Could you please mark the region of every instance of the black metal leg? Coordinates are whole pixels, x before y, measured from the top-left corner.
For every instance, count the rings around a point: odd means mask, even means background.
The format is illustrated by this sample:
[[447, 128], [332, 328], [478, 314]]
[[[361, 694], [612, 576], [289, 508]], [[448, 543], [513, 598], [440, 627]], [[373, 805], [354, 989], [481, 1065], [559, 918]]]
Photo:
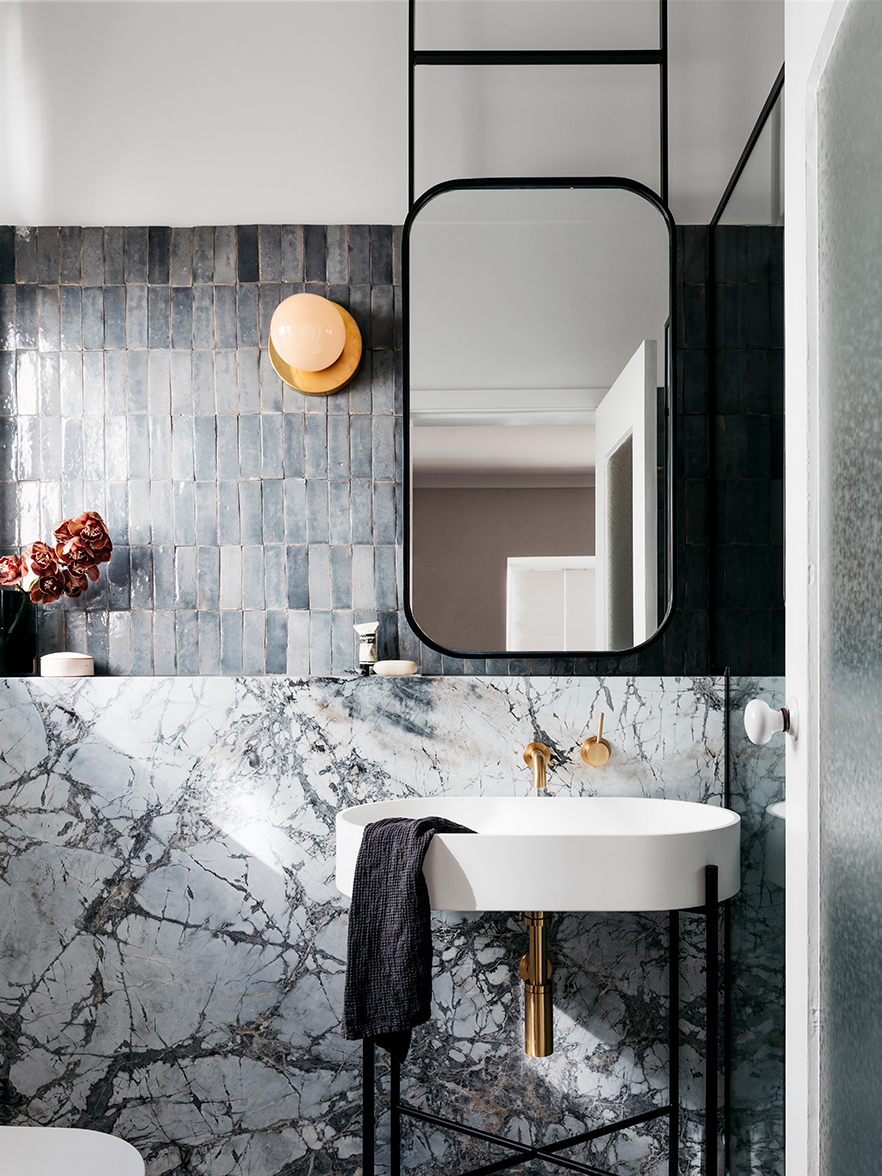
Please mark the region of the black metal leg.
[[390, 1071], [391, 1078], [390, 1101], [391, 1133], [390, 1138], [390, 1176], [400, 1176], [401, 1168], [401, 1132], [400, 1093], [400, 1063], [392, 1057]]
[[707, 983], [706, 1042], [706, 1125], [705, 1148], [705, 1176], [717, 1176], [718, 1168], [717, 1156], [718, 1134], [718, 1011], [719, 989], [718, 964], [718, 867], [707, 865], [705, 882], [706, 892], [705, 912], [706, 916], [706, 979]]
[[363, 1041], [363, 1158], [362, 1165], [364, 1176], [374, 1176], [375, 1170], [375, 1097], [374, 1074], [374, 1044], [372, 1039], [366, 1037]]
[[679, 1050], [680, 1028], [680, 962], [679, 911], [672, 909], [669, 913], [669, 1120], [669, 1176], [679, 1176]]

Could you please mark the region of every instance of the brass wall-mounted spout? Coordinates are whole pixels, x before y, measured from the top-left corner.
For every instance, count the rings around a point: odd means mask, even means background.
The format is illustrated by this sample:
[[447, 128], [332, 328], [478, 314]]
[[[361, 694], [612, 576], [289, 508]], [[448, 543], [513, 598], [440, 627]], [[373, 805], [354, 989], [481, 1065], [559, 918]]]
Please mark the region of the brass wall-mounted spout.
[[552, 917], [544, 912], [524, 912], [524, 918], [529, 932], [529, 950], [520, 960], [519, 975], [524, 982], [525, 996], [525, 1053], [533, 1057], [545, 1057], [551, 1055], [553, 1051], [551, 964], [547, 952], [547, 933]]
[[524, 762], [532, 767], [533, 773], [533, 786], [537, 791], [537, 795], [542, 796], [547, 795], [546, 788], [547, 784], [546, 773], [546, 768], [550, 758], [550, 748], [542, 742], [531, 742], [525, 748], [523, 754]]

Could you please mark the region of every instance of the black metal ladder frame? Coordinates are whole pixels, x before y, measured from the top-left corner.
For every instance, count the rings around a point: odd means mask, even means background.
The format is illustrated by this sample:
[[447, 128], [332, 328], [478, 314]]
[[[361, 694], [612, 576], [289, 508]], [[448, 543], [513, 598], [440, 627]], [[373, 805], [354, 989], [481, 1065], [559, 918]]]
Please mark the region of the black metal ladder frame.
[[[616, 1176], [613, 1172], [557, 1155], [563, 1150], [659, 1118], [668, 1117], [668, 1176], [679, 1176], [679, 1126], [680, 954], [679, 909], [668, 913], [669, 979], [668, 1037], [669, 1053], [669, 1104], [645, 1113], [602, 1126], [544, 1146], [530, 1146], [519, 1141], [463, 1125], [457, 1121], [419, 1109], [401, 1101], [399, 1062], [391, 1058], [390, 1109], [391, 1119], [390, 1176], [401, 1176], [401, 1121], [405, 1116], [510, 1149], [512, 1155], [461, 1174], [461, 1176], [489, 1176], [533, 1159], [547, 1160], [561, 1168], [594, 1176]], [[719, 926], [718, 867], [712, 865], [705, 867], [705, 905], [688, 909], [705, 915], [706, 1045], [704, 1176], [716, 1176], [718, 1169], [719, 955]], [[375, 1176], [376, 1134], [375, 1046], [372, 1038], [363, 1041], [363, 1176]]]
[[653, 49], [567, 50], [450, 50], [417, 50], [415, 44], [416, 0], [408, 1], [408, 208], [413, 211], [416, 196], [414, 148], [415, 136], [415, 74], [417, 66], [597, 65], [659, 66], [659, 197], [665, 206], [668, 202], [668, 65], [667, 0], [659, 0], [659, 46]]

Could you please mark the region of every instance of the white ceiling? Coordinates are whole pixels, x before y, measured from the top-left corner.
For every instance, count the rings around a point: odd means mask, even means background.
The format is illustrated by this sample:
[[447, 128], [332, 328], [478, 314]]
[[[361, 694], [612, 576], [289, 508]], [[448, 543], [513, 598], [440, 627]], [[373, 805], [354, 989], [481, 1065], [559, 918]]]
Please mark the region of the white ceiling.
[[[402, 223], [406, 210], [407, 0], [0, 0], [0, 223], [45, 224]], [[654, 69], [531, 68], [519, 71], [419, 71], [417, 150], [418, 187], [459, 174], [627, 174], [655, 185], [656, 90]], [[670, 163], [672, 211], [679, 223], [707, 223], [782, 62], [784, 0], [670, 0]], [[655, 0], [419, 0], [420, 44], [425, 47], [559, 47], [651, 44], [655, 23]]]

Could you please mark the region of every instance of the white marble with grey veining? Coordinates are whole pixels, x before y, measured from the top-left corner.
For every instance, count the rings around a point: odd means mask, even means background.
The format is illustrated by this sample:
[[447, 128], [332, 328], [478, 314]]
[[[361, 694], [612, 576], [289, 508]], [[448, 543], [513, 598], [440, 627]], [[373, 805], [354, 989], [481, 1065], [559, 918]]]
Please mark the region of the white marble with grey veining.
[[[288, 1176], [311, 1173], [356, 1176], [361, 1163], [360, 1047], [339, 1037], [345, 963], [347, 902], [334, 887], [334, 816], [340, 807], [373, 799], [458, 793], [527, 794], [531, 779], [521, 749], [536, 738], [553, 747], [550, 789], [568, 794], [664, 796], [720, 804], [723, 796], [723, 687], [721, 679], [521, 678], [306, 679], [174, 677], [63, 681], [9, 678], [0, 684], [0, 787], [2, 791], [0, 987], [6, 1120], [114, 1131], [142, 1150], [150, 1176]], [[556, 1051], [549, 1060], [524, 1057], [517, 963], [526, 937], [515, 915], [436, 916], [435, 1017], [417, 1032], [403, 1077], [410, 1100], [523, 1139], [555, 1139], [666, 1102], [666, 915], [560, 915], [553, 928]], [[700, 1169], [703, 1017], [702, 917], [683, 914], [683, 1173]], [[406, 1130], [405, 1169], [416, 1176], [456, 1171], [498, 1157], [447, 1133], [418, 1127]], [[580, 1153], [622, 1173], [655, 1176], [667, 1171], [662, 1127], [650, 1126]], [[601, 709], [614, 754], [605, 769], [589, 769], [579, 760], [579, 744], [595, 727]]]

